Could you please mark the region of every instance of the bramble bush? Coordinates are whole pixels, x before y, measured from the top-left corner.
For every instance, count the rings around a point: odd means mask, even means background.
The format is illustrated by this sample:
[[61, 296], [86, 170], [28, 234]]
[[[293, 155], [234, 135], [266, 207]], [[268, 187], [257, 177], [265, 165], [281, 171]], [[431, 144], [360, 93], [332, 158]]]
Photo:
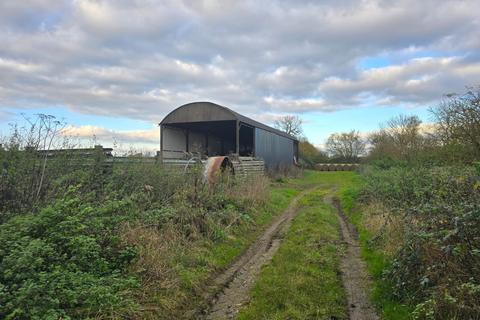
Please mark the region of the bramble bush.
[[128, 201], [112, 203], [107, 201], [102, 205], [95, 208], [75, 196], [76, 189], [71, 187], [65, 197], [35, 213], [16, 216], [0, 226], [0, 284], [0, 317], [8, 319], [51, 319], [86, 318], [101, 314], [111, 315], [134, 305], [129, 295], [131, 290], [138, 286], [138, 281], [124, 272], [136, 255], [135, 248], [123, 245], [115, 229], [127, 218], [131, 205]]
[[[211, 188], [203, 183], [200, 168], [196, 168], [188, 174], [170, 170], [153, 161], [145, 162], [138, 158], [129, 163], [116, 163], [107, 167], [101, 154], [87, 165], [52, 159], [48, 159], [41, 192], [36, 196], [37, 173], [39, 159], [24, 150], [11, 148], [0, 150], [1, 176], [0, 189], [0, 318], [15, 319], [121, 318], [139, 315], [139, 304], [145, 303], [149, 295], [186, 295], [180, 291], [186, 286], [172, 263], [177, 263], [179, 254], [224, 239], [236, 226], [251, 223], [250, 213], [265, 200], [268, 180], [246, 181], [225, 179]], [[189, 265], [207, 263], [190, 259]], [[214, 266], [206, 265], [201, 267], [213, 270]], [[185, 302], [179, 298], [175, 301], [180, 305]], [[160, 306], [158, 312], [166, 311]]]
[[366, 170], [365, 176], [367, 181], [363, 196], [366, 201], [379, 201], [386, 205], [391, 213], [401, 218], [405, 230], [404, 241], [399, 247], [390, 266], [385, 273], [384, 279], [392, 285], [393, 293], [400, 299], [415, 306], [414, 316], [418, 319], [476, 319], [480, 313], [478, 302], [480, 298], [480, 171], [478, 167], [395, 167], [385, 170], [374, 169]]

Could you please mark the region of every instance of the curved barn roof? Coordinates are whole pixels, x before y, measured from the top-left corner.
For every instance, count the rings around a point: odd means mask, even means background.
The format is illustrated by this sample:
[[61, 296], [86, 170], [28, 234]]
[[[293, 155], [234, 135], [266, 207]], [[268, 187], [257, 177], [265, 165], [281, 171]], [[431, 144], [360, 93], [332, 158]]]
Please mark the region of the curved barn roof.
[[169, 113], [160, 123], [160, 125], [167, 124], [214, 121], [229, 121], [227, 120], [239, 121], [248, 125], [268, 131], [293, 140], [298, 140], [297, 138], [284, 132], [266, 125], [242, 115], [226, 107], [210, 102], [193, 102], [181, 106]]

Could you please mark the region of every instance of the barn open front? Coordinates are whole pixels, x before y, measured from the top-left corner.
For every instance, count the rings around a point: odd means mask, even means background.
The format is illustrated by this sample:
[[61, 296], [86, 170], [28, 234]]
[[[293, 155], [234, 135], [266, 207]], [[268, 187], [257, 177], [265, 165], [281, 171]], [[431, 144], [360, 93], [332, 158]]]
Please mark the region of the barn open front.
[[[235, 121], [206, 121], [204, 122], [181, 123], [166, 125], [162, 128], [163, 140], [162, 150], [164, 158], [176, 158], [186, 156], [190, 153], [194, 153], [203, 157], [207, 157], [232, 154], [237, 153], [236, 142], [236, 135], [237, 133]], [[254, 128], [240, 124], [239, 133], [239, 149], [238, 151], [240, 156], [253, 156]]]
[[179, 160], [186, 160], [196, 157], [203, 159], [215, 156], [229, 156], [233, 159], [248, 158], [255, 160], [264, 161], [265, 165], [270, 168], [293, 165], [298, 154], [298, 142], [296, 138], [278, 130], [239, 114], [228, 108], [209, 102], [196, 102], [181, 106], [168, 114], [160, 124], [160, 142], [161, 156], [164, 161]]

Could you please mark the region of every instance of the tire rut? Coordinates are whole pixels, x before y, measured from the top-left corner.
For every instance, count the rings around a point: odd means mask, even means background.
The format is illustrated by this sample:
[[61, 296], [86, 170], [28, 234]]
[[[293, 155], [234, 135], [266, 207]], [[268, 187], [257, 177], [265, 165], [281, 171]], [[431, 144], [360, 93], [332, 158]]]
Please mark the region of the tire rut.
[[217, 292], [213, 296], [207, 297], [209, 307], [196, 317], [198, 319], [205, 319], [209, 320], [222, 319], [233, 319], [239, 311], [249, 300], [249, 292], [261, 270], [262, 266], [271, 260], [278, 249], [284, 236], [292, 221], [298, 213], [298, 200], [313, 189], [310, 189], [302, 192], [293, 199], [285, 211], [278, 217], [274, 221], [265, 231], [247, 250], [240, 258], [221, 274], [213, 280], [213, 292]]
[[342, 257], [340, 266], [342, 274], [342, 280], [347, 296], [349, 320], [375, 320], [379, 319], [370, 301], [368, 294], [370, 286], [370, 279], [366, 271], [366, 266], [360, 254], [360, 247], [357, 239], [358, 236], [353, 226], [347, 220], [342, 208], [339, 200], [335, 198], [327, 198], [326, 200], [336, 208], [337, 216], [340, 226], [342, 239], [346, 245], [346, 252]]

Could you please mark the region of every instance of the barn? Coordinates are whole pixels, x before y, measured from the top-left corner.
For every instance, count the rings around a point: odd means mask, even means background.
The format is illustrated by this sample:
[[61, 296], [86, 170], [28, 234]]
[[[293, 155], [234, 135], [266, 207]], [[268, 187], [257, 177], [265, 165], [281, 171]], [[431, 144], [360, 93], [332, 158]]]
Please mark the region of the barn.
[[169, 113], [160, 123], [160, 154], [163, 159], [184, 159], [193, 153], [202, 157], [225, 156], [251, 157], [263, 160], [268, 168], [284, 167], [293, 165], [298, 157], [298, 139], [286, 133], [246, 117], [224, 106], [209, 102], [193, 102], [181, 106]]

